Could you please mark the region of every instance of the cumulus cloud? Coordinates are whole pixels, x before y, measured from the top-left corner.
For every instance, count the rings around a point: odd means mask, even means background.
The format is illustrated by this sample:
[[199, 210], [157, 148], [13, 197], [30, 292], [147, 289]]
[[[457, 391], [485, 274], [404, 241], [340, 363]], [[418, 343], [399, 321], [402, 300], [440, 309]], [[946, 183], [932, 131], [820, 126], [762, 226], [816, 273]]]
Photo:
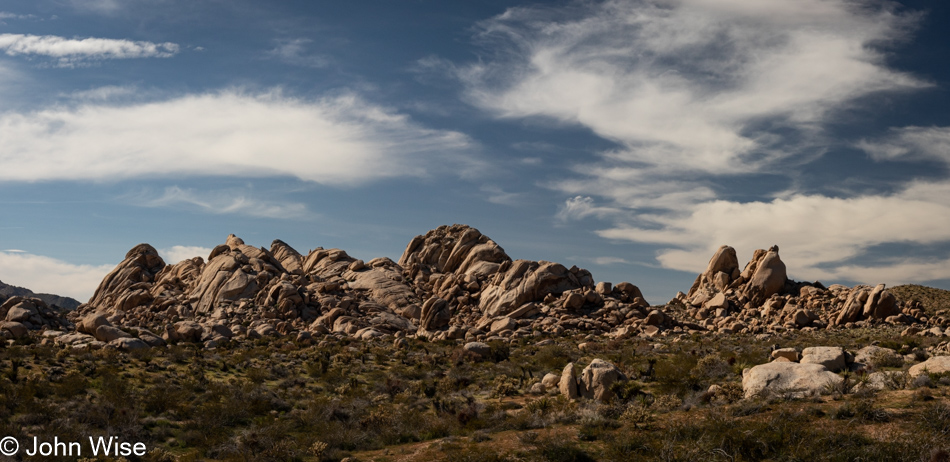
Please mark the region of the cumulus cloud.
[[435, 172], [474, 172], [481, 167], [472, 154], [474, 145], [463, 133], [423, 128], [405, 116], [351, 94], [308, 101], [284, 96], [277, 92], [258, 94], [227, 91], [217, 93], [190, 95], [168, 100], [124, 105], [92, 102], [29, 113], [5, 113], [0, 116], [0, 180], [13, 181], [76, 180], [114, 180], [195, 175], [262, 177], [289, 176], [329, 185], [350, 185], [386, 178], [410, 176], [419, 177]]
[[212, 250], [211, 248], [196, 246], [185, 246], [177, 245], [168, 248], [158, 249], [159, 253], [167, 264], [173, 264], [196, 257], [201, 257], [206, 259], [210, 254]]
[[[847, 197], [829, 197], [797, 188], [794, 181], [775, 183], [771, 191], [746, 192], [737, 177], [766, 174], [791, 178], [795, 169], [852, 142], [831, 141], [823, 128], [831, 121], [841, 124], [843, 111], [858, 108], [871, 96], [884, 92], [907, 92], [929, 87], [931, 83], [888, 66], [885, 58], [890, 48], [909, 39], [921, 16], [876, 0], [610, 0], [603, 2], [575, 2], [566, 6], [513, 8], [481, 24], [479, 37], [488, 52], [478, 63], [451, 69], [464, 84], [467, 100], [501, 118], [538, 118], [585, 127], [618, 146], [593, 161], [574, 166], [574, 176], [550, 182], [549, 187], [570, 195], [555, 216], [562, 222], [595, 218], [609, 223], [600, 236], [656, 245], [662, 266], [691, 272], [700, 271], [719, 244], [731, 244], [748, 257], [754, 249], [779, 244], [790, 269], [804, 279], [823, 277], [858, 280], [877, 275], [874, 268], [849, 263], [872, 246], [896, 242], [921, 243], [950, 242], [950, 216], [944, 182], [906, 184], [900, 192]], [[947, 130], [911, 128], [860, 145], [876, 159], [947, 158]], [[890, 278], [950, 276], [935, 263], [904, 260], [892, 262]], [[723, 199], [723, 192], [746, 197], [742, 202]]]
[[664, 267], [692, 272], [702, 272], [710, 255], [722, 244], [733, 245], [742, 259], [750, 258], [754, 250], [777, 244], [793, 276], [802, 279], [843, 279], [862, 282], [919, 281], [950, 278], [950, 266], [908, 259], [896, 259], [884, 267], [848, 264], [849, 260], [876, 245], [894, 242], [929, 244], [950, 242], [950, 204], [943, 199], [950, 196], [950, 182], [919, 182], [891, 195], [868, 195], [849, 198], [834, 198], [817, 195], [796, 194], [786, 198], [743, 203], [719, 200], [700, 203], [678, 213], [644, 214], [637, 217], [651, 226], [618, 226], [600, 231], [602, 237], [662, 245], [657, 258]]
[[278, 202], [259, 199], [244, 191], [199, 191], [172, 186], [167, 188], [160, 197], [133, 201], [143, 206], [152, 207], [179, 207], [183, 206], [196, 208], [204, 212], [219, 214], [239, 214], [265, 218], [290, 219], [312, 217], [305, 204], [282, 201]]
[[145, 58], [168, 58], [179, 52], [179, 45], [170, 42], [158, 43], [120, 39], [94, 38], [75, 38], [71, 39], [52, 35], [41, 36], [18, 34], [0, 34], [0, 49], [10, 56], [24, 55], [49, 57], [58, 60], [60, 65], [68, 66], [86, 60]]
[[20, 252], [0, 251], [0, 279], [8, 284], [24, 287], [38, 293], [49, 293], [71, 297], [81, 301], [86, 301], [91, 297], [104, 276], [113, 269], [115, 265], [78, 265], [49, 257]]

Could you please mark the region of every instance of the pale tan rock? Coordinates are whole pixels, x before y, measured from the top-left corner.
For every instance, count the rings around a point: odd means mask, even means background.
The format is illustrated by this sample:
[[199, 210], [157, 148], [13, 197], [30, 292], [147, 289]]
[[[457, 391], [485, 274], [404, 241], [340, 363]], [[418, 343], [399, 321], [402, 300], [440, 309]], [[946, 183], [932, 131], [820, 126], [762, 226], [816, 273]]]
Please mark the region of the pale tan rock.
[[794, 348], [788, 347], [790, 348], [783, 348], [772, 350], [771, 357], [776, 359], [779, 358], [785, 358], [793, 362], [799, 362], [799, 352]]
[[130, 334], [113, 326], [105, 325], [101, 325], [96, 330], [95, 338], [100, 341], [107, 343], [122, 338], [127, 338], [132, 337]]
[[841, 385], [843, 378], [832, 372], [820, 364], [797, 363], [791, 362], [773, 362], [759, 365], [743, 371], [742, 383], [745, 397], [752, 398], [764, 393], [775, 393], [800, 397], [823, 394]]
[[774, 246], [762, 256], [761, 260], [756, 263], [755, 268], [756, 268], [743, 291], [746, 296], [751, 300], [753, 304], [760, 304], [773, 295], [784, 289], [787, 280], [786, 267], [784, 263], [780, 259], [777, 246]]
[[578, 394], [583, 397], [600, 401], [605, 402], [609, 401], [613, 396], [613, 392], [611, 388], [615, 382], [626, 380], [626, 376], [614, 365], [606, 361], [599, 359], [595, 359], [582, 371], [578, 386]]
[[844, 350], [840, 347], [828, 347], [821, 346], [802, 349], [802, 356], [800, 362], [803, 364], [819, 364], [831, 371], [836, 372], [843, 370], [847, 367], [846, 356]]
[[934, 356], [925, 361], [913, 366], [908, 370], [908, 374], [912, 377], [916, 377], [925, 373], [936, 374], [941, 374], [950, 372], [950, 356]]
[[567, 398], [573, 400], [579, 398], [577, 378], [574, 371], [574, 363], [569, 363], [564, 368], [560, 377], [558, 388], [561, 394]]

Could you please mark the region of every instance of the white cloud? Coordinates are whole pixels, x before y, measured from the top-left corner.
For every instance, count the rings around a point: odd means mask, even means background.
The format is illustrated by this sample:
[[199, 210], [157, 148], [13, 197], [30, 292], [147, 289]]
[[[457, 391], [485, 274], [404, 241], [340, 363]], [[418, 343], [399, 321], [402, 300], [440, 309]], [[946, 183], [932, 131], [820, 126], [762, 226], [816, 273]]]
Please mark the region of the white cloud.
[[603, 265], [630, 264], [632, 263], [624, 258], [616, 257], [596, 257], [591, 260], [596, 264]]
[[481, 164], [472, 158], [473, 143], [462, 133], [427, 129], [389, 109], [371, 104], [352, 94], [310, 101], [286, 97], [277, 92], [252, 95], [232, 90], [218, 93], [191, 95], [164, 101], [126, 105], [89, 103], [29, 113], [5, 113], [0, 116], [0, 180], [25, 181], [65, 180], [119, 180], [131, 178], [200, 175], [262, 177], [289, 176], [324, 184], [349, 185], [385, 178], [409, 176], [420, 177], [435, 172], [477, 172]]
[[8, 284], [24, 287], [38, 293], [49, 293], [71, 297], [83, 302], [90, 298], [105, 275], [114, 268], [114, 265], [78, 265], [48, 257], [19, 252], [1, 251], [0, 256], [0, 279]]
[[561, 206], [556, 215], [557, 220], [564, 222], [572, 220], [578, 220], [593, 216], [599, 218], [603, 218], [622, 213], [620, 210], [608, 207], [596, 206], [593, 198], [586, 196], [577, 196], [566, 200], [563, 206]]
[[170, 265], [195, 257], [201, 257], [205, 259], [209, 256], [212, 250], [211, 248], [196, 246], [185, 246], [177, 245], [169, 248], [157, 249], [165, 262]]
[[[583, 126], [619, 146], [594, 161], [574, 166], [576, 176], [551, 182], [549, 187], [570, 195], [555, 217], [562, 221], [598, 218], [610, 223], [600, 236], [657, 245], [663, 267], [699, 272], [720, 244], [734, 245], [746, 259], [754, 249], [779, 244], [792, 273], [806, 279], [818, 277], [868, 281], [866, 277], [887, 275], [891, 279], [950, 277], [950, 265], [897, 259], [887, 273], [849, 263], [875, 245], [898, 242], [923, 244], [950, 242], [950, 186], [943, 183], [911, 183], [897, 193], [834, 198], [798, 190], [781, 181], [749, 202], [722, 200], [713, 186], [744, 197], [750, 194], [736, 177], [765, 174], [794, 176], [795, 165], [807, 164], [836, 145], [822, 130], [829, 121], [840, 123], [864, 98], [883, 92], [903, 92], [927, 87], [932, 84], [887, 66], [887, 48], [908, 39], [920, 16], [875, 0], [610, 0], [603, 2], [575, 2], [562, 7], [513, 8], [481, 25], [480, 39], [488, 46], [489, 55], [469, 66], [452, 69], [465, 86], [468, 101], [502, 118], [543, 118], [557, 123]], [[881, 141], [862, 144], [877, 159], [935, 157], [947, 159], [950, 130], [909, 128]]]
[[900, 257], [882, 268], [849, 264], [848, 260], [856, 257], [875, 245], [897, 242], [927, 244], [950, 242], [950, 203], [943, 199], [950, 196], [950, 183], [926, 183], [920, 182], [892, 195], [868, 195], [851, 198], [834, 198], [817, 195], [799, 195], [762, 202], [743, 203], [719, 200], [700, 203], [680, 212], [637, 216], [651, 227], [623, 225], [600, 231], [602, 237], [662, 245], [657, 258], [664, 267], [693, 272], [701, 272], [709, 258], [720, 245], [727, 244], [736, 248], [741, 260], [751, 258], [753, 250], [777, 244], [792, 276], [807, 280], [822, 279], [846, 279], [869, 283], [919, 281], [950, 278], [950, 266]]
[[179, 45], [170, 42], [160, 43], [119, 39], [93, 38], [70, 39], [51, 35], [42, 36], [18, 34], [0, 34], [0, 49], [10, 56], [27, 55], [50, 57], [57, 59], [60, 65], [68, 66], [86, 60], [145, 58], [168, 58], [179, 52]]
[[135, 86], [125, 86], [109, 85], [63, 95], [64, 96], [76, 100], [92, 102], [112, 101], [122, 98], [134, 96], [140, 92]]
[[[696, 187], [682, 177], [691, 174], [716, 175], [781, 171], [788, 161], [804, 161], [827, 146], [820, 127], [832, 114], [865, 96], [884, 91], [913, 90], [930, 84], [885, 66], [882, 47], [906, 38], [918, 16], [896, 14], [886, 6], [868, 1], [859, 4], [843, 0], [735, 0], [725, 1], [689, 0], [578, 2], [567, 8], [514, 8], [482, 24], [481, 38], [494, 49], [494, 57], [454, 71], [466, 85], [469, 101], [504, 118], [542, 117], [587, 127], [597, 135], [619, 143], [619, 149], [604, 153], [602, 162], [577, 168], [588, 178], [559, 184], [570, 194], [599, 194], [621, 202], [632, 197], [639, 201], [665, 200], [661, 206], [710, 198], [703, 186], [683, 195], [683, 189]], [[667, 184], [663, 189], [651, 188], [652, 184]], [[641, 191], [628, 191], [631, 183]]]
[[513, 206], [520, 205], [523, 200], [523, 193], [517, 193], [507, 192], [495, 185], [485, 185], [481, 187], [481, 192], [488, 194], [487, 200], [492, 203], [502, 205]]
[[300, 66], [316, 68], [323, 68], [329, 66], [329, 60], [324, 56], [310, 52], [309, 48], [313, 40], [301, 38], [296, 39], [280, 40], [275, 48], [268, 52], [269, 55], [285, 63]]
[[880, 160], [909, 160], [934, 159], [950, 163], [950, 127], [927, 127], [912, 126], [892, 129], [888, 135], [878, 140], [862, 140], [856, 145], [864, 150], [874, 158]]
[[0, 24], [2, 24], [4, 20], [11, 19], [19, 20], [30, 19], [35, 19], [37, 16], [30, 14], [18, 14], [4, 11], [0, 11]]
[[184, 189], [176, 186], [172, 186], [165, 189], [164, 193], [158, 198], [139, 200], [134, 200], [140, 205], [150, 207], [172, 207], [184, 205], [194, 207], [202, 211], [218, 214], [239, 214], [265, 218], [289, 219], [309, 217], [315, 217], [307, 209], [306, 204], [290, 202], [274, 202], [255, 198], [247, 191], [222, 191], [200, 192], [190, 189]]

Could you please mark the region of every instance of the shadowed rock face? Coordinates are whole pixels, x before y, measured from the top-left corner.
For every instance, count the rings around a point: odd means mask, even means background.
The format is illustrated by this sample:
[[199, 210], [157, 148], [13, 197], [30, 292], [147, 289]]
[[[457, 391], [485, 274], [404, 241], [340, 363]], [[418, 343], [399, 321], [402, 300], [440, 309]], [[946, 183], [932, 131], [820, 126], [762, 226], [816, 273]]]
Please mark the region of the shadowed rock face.
[[[205, 259], [195, 258], [167, 266], [152, 247], [144, 243], [132, 249], [123, 261], [102, 281], [94, 296], [73, 315], [74, 322], [99, 313], [116, 329], [133, 327], [163, 334], [166, 340], [204, 342], [306, 332], [305, 338], [332, 334], [371, 339], [383, 335], [419, 335], [434, 338], [488, 338], [574, 331], [605, 333], [626, 325], [625, 333], [636, 331], [634, 324], [646, 317], [646, 303], [636, 285], [603, 283], [595, 287], [589, 271], [546, 261], [512, 260], [499, 245], [476, 229], [463, 225], [443, 226], [412, 239], [397, 263], [383, 256], [366, 262], [350, 257], [344, 250], [317, 248], [303, 255], [283, 241], [274, 240], [269, 249], [253, 247], [232, 234]], [[102, 336], [111, 342], [124, 337], [107, 328]]]

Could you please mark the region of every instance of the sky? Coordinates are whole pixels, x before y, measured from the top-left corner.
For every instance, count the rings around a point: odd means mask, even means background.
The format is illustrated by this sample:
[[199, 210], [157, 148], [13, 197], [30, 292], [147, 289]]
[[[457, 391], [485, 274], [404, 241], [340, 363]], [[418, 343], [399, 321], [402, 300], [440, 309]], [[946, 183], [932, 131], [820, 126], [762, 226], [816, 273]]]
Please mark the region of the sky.
[[652, 304], [663, 303], [688, 287], [721, 244], [734, 246], [743, 265], [756, 249], [778, 245], [791, 278], [828, 284], [920, 283], [950, 290], [950, 42], [948, 2], [855, 0], [406, 1], [94, 0], [4, 0], [0, 14], [0, 281], [87, 301], [104, 275], [137, 243], [150, 242], [169, 263], [207, 253], [232, 233], [258, 247], [280, 238], [303, 253], [317, 247], [340, 247], [356, 258], [399, 257], [410, 239], [442, 224], [467, 223], [494, 239], [513, 258], [554, 261], [589, 269], [597, 281], [634, 282]]

